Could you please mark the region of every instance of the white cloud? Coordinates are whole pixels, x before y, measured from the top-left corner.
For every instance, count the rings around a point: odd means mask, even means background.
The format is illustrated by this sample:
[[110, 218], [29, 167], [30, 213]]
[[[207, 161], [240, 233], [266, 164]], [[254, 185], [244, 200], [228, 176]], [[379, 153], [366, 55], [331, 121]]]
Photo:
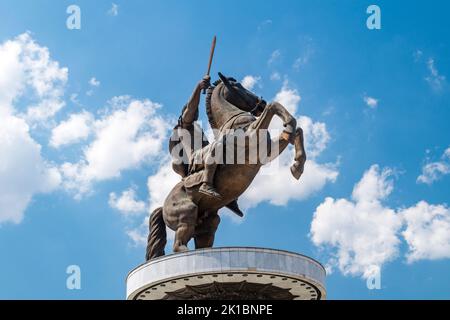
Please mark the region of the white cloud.
[[298, 180], [293, 178], [290, 171], [290, 165], [292, 164], [294, 155], [291, 151], [286, 151], [281, 155], [279, 160], [272, 165], [270, 164], [262, 169], [250, 186], [240, 198], [240, 202], [245, 208], [256, 207], [259, 203], [268, 202], [273, 205], [282, 206], [287, 205], [290, 200], [303, 200], [322, 189], [326, 183], [333, 182], [337, 179], [338, 173], [333, 164], [318, 164], [311, 160], [307, 160], [302, 177]]
[[314, 159], [318, 156], [325, 150], [330, 138], [328, 131], [327, 131], [325, 123], [319, 122], [313, 122], [312, 119], [306, 116], [300, 116], [297, 120], [297, 125], [303, 129], [304, 137], [305, 148], [307, 153], [307, 158]]
[[277, 50], [274, 50], [271, 54], [270, 59], [269, 57], [268, 64], [270, 65], [277, 61], [281, 56], [281, 52], [278, 48]]
[[[293, 116], [297, 118], [297, 109], [299, 104], [301, 100], [301, 96], [296, 89], [290, 87], [287, 79], [285, 79], [281, 88], [277, 93], [273, 99], [273, 101], [277, 102], [284, 106]], [[278, 134], [283, 130], [282, 121], [279, 117], [275, 116], [270, 123], [269, 130], [273, 132], [271, 134], [274, 138]]]
[[366, 102], [366, 105], [373, 109], [375, 109], [378, 105], [379, 100], [375, 98], [368, 96], [364, 96], [364, 99], [363, 97], [365, 104]]
[[164, 159], [164, 160], [158, 170], [154, 175], [148, 177], [147, 183], [149, 195], [150, 206], [149, 208], [150, 212], [159, 207], [163, 206], [164, 201], [167, 196], [172, 189], [177, 183], [181, 181], [180, 176], [173, 171], [172, 166], [172, 160], [168, 157]]
[[119, 7], [117, 4], [113, 3], [112, 3], [111, 7], [108, 11], [107, 14], [111, 16], [118, 16], [119, 10], [118, 11]]
[[309, 57], [305, 56], [300, 56], [295, 60], [293, 64], [293, 68], [296, 70], [298, 70], [303, 66], [307, 64], [309, 60]]
[[[251, 185], [241, 197], [242, 206], [247, 208], [256, 206], [260, 203], [266, 201], [274, 205], [284, 206], [291, 200], [301, 200], [305, 199], [323, 188], [327, 182], [335, 182], [338, 175], [335, 164], [318, 164], [314, 159], [324, 151], [329, 140], [329, 136], [324, 123], [314, 122], [309, 117], [301, 116], [297, 118], [297, 124], [302, 127], [304, 133], [305, 147], [308, 157], [302, 177], [298, 180], [293, 178], [290, 171], [290, 167], [293, 163], [294, 155], [293, 148], [290, 147], [271, 163], [263, 167]], [[297, 90], [290, 88], [286, 80], [281, 89], [276, 95], [274, 100], [279, 102], [295, 116], [301, 98]], [[282, 128], [282, 124], [279, 119], [275, 118], [270, 127], [272, 138], [273, 140], [277, 136]]]
[[126, 233], [132, 242], [134, 246], [139, 246], [139, 247], [148, 245], [147, 244], [147, 242], [148, 226], [145, 225], [147, 224], [142, 224], [139, 228], [131, 229], [127, 230]]
[[417, 178], [417, 182], [428, 184], [432, 184], [435, 181], [439, 180], [441, 177], [450, 173], [450, 167], [448, 163], [442, 162], [433, 162], [427, 164], [423, 166], [422, 170], [422, 174]]
[[120, 171], [127, 168], [139, 166], [144, 160], [155, 155], [160, 151], [167, 132], [167, 128], [163, 120], [155, 114], [156, 109], [161, 106], [148, 100], [129, 100], [126, 109], [115, 110], [112, 114], [105, 117], [95, 122], [96, 138], [92, 143], [85, 151], [85, 158], [88, 164], [86, 169], [89, 175], [100, 180], [118, 176], [120, 175]]
[[270, 77], [270, 80], [275, 81], [277, 81], [281, 79], [281, 75], [277, 72], [273, 72]]
[[12, 110], [12, 105], [22, 98], [21, 105], [27, 105], [26, 110], [17, 110], [21, 117], [25, 118], [28, 122], [37, 122], [46, 120], [56, 114], [65, 104], [63, 100], [64, 89], [68, 76], [68, 68], [60, 68], [58, 61], [51, 60], [48, 48], [40, 46], [34, 41], [29, 33], [24, 33], [12, 40], [9, 40], [0, 45], [0, 108], [4, 108]]
[[78, 106], [82, 105], [81, 104], [79, 100], [78, 99], [78, 94], [76, 93], [72, 93], [69, 98], [72, 103]]
[[111, 192], [109, 196], [109, 206], [117, 210], [124, 215], [137, 215], [141, 214], [146, 211], [146, 206], [145, 202], [136, 199], [136, 191], [132, 188], [123, 191], [121, 195], [117, 196], [115, 192]]
[[41, 146], [32, 139], [29, 133], [29, 127], [24, 120], [15, 116], [0, 112], [0, 223], [8, 222], [19, 223], [23, 220], [24, 213], [34, 194], [39, 193], [45, 193], [54, 190], [59, 185], [61, 177], [57, 169], [45, 161], [41, 155]]
[[290, 88], [289, 85], [288, 80], [284, 81], [283, 85], [281, 89], [276, 95], [274, 99], [274, 101], [278, 102], [284, 106], [291, 114], [295, 115], [297, 111], [297, 107], [300, 101], [301, 101], [301, 97], [296, 89]]
[[414, 61], [417, 62], [420, 60], [421, 60], [421, 59], [423, 55], [423, 51], [418, 49], [419, 50], [417, 50], [413, 53]]
[[94, 88], [98, 88], [100, 85], [101, 84], [99, 80], [98, 80], [94, 77], [93, 77], [89, 80], [88, 84], [89, 83], [91, 89], [89, 89], [86, 93], [87, 96], [92, 96], [94, 93]]
[[247, 75], [242, 79], [241, 83], [244, 88], [251, 91], [254, 87], [261, 79], [261, 77], [257, 76]]
[[422, 173], [417, 179], [417, 183], [424, 183], [430, 185], [434, 182], [440, 179], [445, 175], [450, 174], [450, 147], [446, 149], [446, 150], [441, 157], [441, 160], [439, 161], [427, 163], [422, 167]]
[[[171, 159], [168, 157], [162, 159], [160, 166], [156, 172], [156, 173], [148, 177], [147, 184], [149, 196], [149, 204], [148, 211], [149, 215], [157, 208], [163, 206], [165, 199], [174, 186], [181, 181], [181, 177], [172, 170]], [[141, 224], [134, 228], [130, 228], [127, 233], [134, 245], [139, 246], [144, 246], [147, 244], [147, 240], [149, 224], [149, 218], [147, 215]], [[169, 240], [173, 240], [174, 236], [174, 232], [170, 229], [166, 227], [167, 236]], [[168, 241], [168, 246], [173, 245]]]
[[374, 267], [380, 268], [386, 263], [393, 260], [399, 255], [400, 235], [405, 239], [408, 249], [406, 256], [408, 263], [426, 259], [431, 260], [435, 259], [450, 258], [450, 209], [445, 205], [431, 205], [424, 201], [421, 201], [409, 208], [392, 209], [382, 203], [395, 190], [392, 179], [393, 171], [389, 169], [380, 170], [378, 165], [373, 165], [364, 174], [362, 178], [354, 187], [351, 200], [327, 198], [316, 209], [311, 226], [310, 235], [313, 243], [323, 249], [327, 249], [331, 256], [328, 262], [329, 267], [336, 267], [345, 275], [360, 276], [367, 278]]
[[66, 163], [60, 166], [65, 178], [64, 185], [67, 190], [75, 191], [77, 198], [90, 191], [90, 186], [93, 181], [100, 181], [118, 177], [123, 170], [136, 168], [145, 163], [160, 156], [161, 148], [166, 139], [168, 128], [166, 122], [155, 113], [160, 105], [149, 100], [134, 100], [126, 96], [114, 97], [110, 102], [112, 111], [106, 114], [102, 118], [95, 121], [94, 126], [95, 139], [84, 149], [82, 159], [76, 163]]
[[[59, 68], [58, 62], [51, 60], [48, 49], [40, 46], [32, 39], [30, 33], [25, 33], [13, 39], [0, 44], [0, 222], [20, 223], [29, 204], [35, 194], [51, 192], [60, 184], [61, 177], [57, 169], [43, 158], [41, 154], [41, 147], [30, 135], [30, 123], [46, 119], [54, 115], [64, 104], [62, 100], [63, 89], [67, 79], [67, 68]], [[26, 107], [18, 109], [18, 105]]]
[[388, 169], [380, 170], [377, 165], [373, 165], [354, 188], [352, 196], [352, 200], [327, 198], [316, 209], [311, 226], [311, 239], [316, 246], [325, 247], [330, 249], [332, 256], [329, 262], [330, 267], [337, 267], [344, 275], [348, 275], [368, 277], [373, 267], [381, 267], [386, 263], [394, 259], [398, 254], [400, 241], [397, 235], [402, 225], [401, 219], [394, 210], [384, 206], [381, 202], [393, 191], [393, 183], [390, 178], [392, 171]]
[[420, 260], [425, 259], [433, 260], [437, 259], [450, 258], [450, 210], [447, 206], [441, 205], [431, 205], [424, 201], [421, 201], [413, 207], [408, 208], [400, 212], [406, 223], [406, 228], [402, 233], [409, 247], [409, 251], [407, 255], [407, 261], [410, 263]]
[[89, 136], [92, 130], [93, 118], [92, 114], [86, 111], [76, 114], [70, 115], [69, 119], [65, 121], [62, 121], [59, 125], [52, 129], [52, 132], [50, 142], [50, 146], [57, 148], [84, 140]]
[[429, 74], [425, 79], [430, 85], [434, 90], [441, 90], [446, 81], [446, 77], [440, 74], [435, 64], [435, 60], [433, 58], [429, 58], [427, 62], [427, 69], [428, 67]]
[[[134, 246], [141, 247], [145, 247], [147, 244], [147, 239], [149, 232], [149, 215], [143, 219], [143, 221], [139, 225], [133, 228], [129, 228], [126, 232], [131, 241]], [[168, 252], [171, 250], [168, 248], [172, 247], [172, 242], [176, 233], [167, 227], [166, 228], [167, 240], [166, 252]]]
[[311, 44], [309, 43], [308, 43], [305, 48], [303, 53], [295, 59], [294, 63], [293, 64], [293, 68], [296, 70], [298, 70], [307, 64], [311, 58], [314, 53], [314, 50]]
[[98, 81], [95, 77], [92, 77], [89, 81], [90, 86], [95, 87], [99, 87], [101, 83], [100, 83], [99, 79]]
[[392, 176], [393, 172], [391, 169], [385, 168], [380, 172], [378, 165], [372, 165], [370, 169], [366, 171], [363, 177], [356, 185], [353, 190], [352, 197], [355, 201], [361, 203], [378, 202], [385, 199], [390, 195], [393, 190], [393, 180], [389, 178]]

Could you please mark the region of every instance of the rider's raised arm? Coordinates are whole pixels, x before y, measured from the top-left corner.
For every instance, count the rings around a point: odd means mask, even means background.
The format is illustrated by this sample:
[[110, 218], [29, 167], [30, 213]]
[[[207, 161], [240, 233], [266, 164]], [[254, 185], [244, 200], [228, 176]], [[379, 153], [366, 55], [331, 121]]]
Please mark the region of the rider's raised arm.
[[205, 76], [196, 86], [190, 98], [182, 115], [182, 119], [183, 123], [188, 124], [190, 124], [197, 120], [198, 114], [198, 108], [200, 100], [200, 96], [201, 92], [203, 89], [207, 89], [210, 85], [210, 78], [209, 76]]

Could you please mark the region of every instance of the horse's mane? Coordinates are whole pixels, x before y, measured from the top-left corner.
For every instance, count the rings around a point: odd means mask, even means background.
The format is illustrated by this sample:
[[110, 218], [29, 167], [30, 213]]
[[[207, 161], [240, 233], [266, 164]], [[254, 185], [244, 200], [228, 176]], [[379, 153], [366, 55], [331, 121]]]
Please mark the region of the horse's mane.
[[[222, 80], [220, 79], [212, 84], [207, 90], [207, 94], [205, 99], [206, 111], [208, 119], [212, 129], [219, 129], [229, 120], [234, 117], [247, 111], [241, 109], [237, 106], [226, 100], [223, 94], [224, 85]], [[219, 108], [221, 114], [213, 114], [213, 103], [219, 104], [221, 105], [214, 105], [214, 109]], [[233, 78], [227, 78], [231, 81], [237, 81]], [[220, 90], [220, 91], [215, 93], [215, 90]]]
[[212, 111], [211, 100], [214, 89], [222, 82], [220, 79], [216, 81], [207, 89], [207, 94], [205, 99], [206, 109], [207, 116], [210, 124], [213, 129], [218, 129], [218, 127], [216, 123], [212, 114]]

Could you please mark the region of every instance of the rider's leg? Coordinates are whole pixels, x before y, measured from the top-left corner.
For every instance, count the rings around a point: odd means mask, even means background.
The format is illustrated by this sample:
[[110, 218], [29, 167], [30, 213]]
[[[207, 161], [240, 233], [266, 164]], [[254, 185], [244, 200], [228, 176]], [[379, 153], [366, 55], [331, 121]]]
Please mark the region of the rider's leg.
[[212, 186], [214, 186], [214, 178], [217, 166], [217, 164], [205, 164], [205, 169], [204, 169], [202, 182], [208, 184]]
[[204, 154], [203, 152], [204, 157], [203, 162], [204, 160], [204, 167], [202, 179], [202, 184], [199, 189], [199, 192], [218, 198], [222, 197], [216, 190], [214, 186], [214, 178], [218, 163], [221, 160], [217, 158], [221, 155], [222, 143], [215, 142], [207, 147], [209, 148], [204, 149]]

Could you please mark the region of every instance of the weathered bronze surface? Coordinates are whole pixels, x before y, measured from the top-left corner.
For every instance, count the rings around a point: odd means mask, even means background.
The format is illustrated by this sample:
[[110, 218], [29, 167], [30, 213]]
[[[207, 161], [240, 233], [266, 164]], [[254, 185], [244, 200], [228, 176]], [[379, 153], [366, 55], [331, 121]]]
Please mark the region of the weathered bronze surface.
[[[175, 236], [173, 248], [174, 252], [188, 251], [187, 244], [193, 237], [196, 248], [205, 248], [213, 246], [215, 233], [220, 222], [218, 210], [227, 206], [236, 213], [243, 215], [237, 205], [237, 199], [249, 186], [264, 163], [272, 160], [284, 151], [291, 142], [295, 148], [294, 162], [291, 168], [291, 173], [297, 179], [301, 177], [306, 159], [303, 140], [303, 130], [297, 126], [296, 120], [280, 103], [272, 102], [268, 104], [253, 93], [247, 90], [238, 82], [219, 73], [219, 80], [210, 86], [209, 75], [199, 82], [186, 106], [184, 107], [178, 124], [174, 132], [181, 127], [194, 132], [197, 118], [201, 91], [207, 88], [206, 103], [206, 112], [212, 129], [216, 129], [215, 141], [203, 143], [197, 148], [192, 145], [188, 146], [194, 155], [202, 154], [203, 164], [192, 164], [191, 158], [189, 164], [173, 165], [174, 170], [182, 177], [181, 181], [173, 187], [162, 207], [158, 208], [151, 214], [149, 222], [149, 233], [146, 259], [149, 260], [163, 255], [166, 242], [166, 226], [175, 231]], [[214, 150], [224, 150], [215, 148], [229, 142], [234, 141], [234, 152], [245, 152], [245, 163], [206, 164], [206, 160]], [[264, 138], [260, 138], [260, 132], [266, 132], [274, 116], [280, 117], [284, 126], [283, 132], [273, 142], [268, 133]], [[251, 139], [257, 139], [257, 148], [265, 147], [268, 152], [265, 159], [258, 159], [257, 163], [250, 161], [250, 143]], [[245, 138], [245, 144], [239, 143], [229, 134], [231, 129], [240, 129]], [[171, 141], [171, 150], [176, 144]]]

